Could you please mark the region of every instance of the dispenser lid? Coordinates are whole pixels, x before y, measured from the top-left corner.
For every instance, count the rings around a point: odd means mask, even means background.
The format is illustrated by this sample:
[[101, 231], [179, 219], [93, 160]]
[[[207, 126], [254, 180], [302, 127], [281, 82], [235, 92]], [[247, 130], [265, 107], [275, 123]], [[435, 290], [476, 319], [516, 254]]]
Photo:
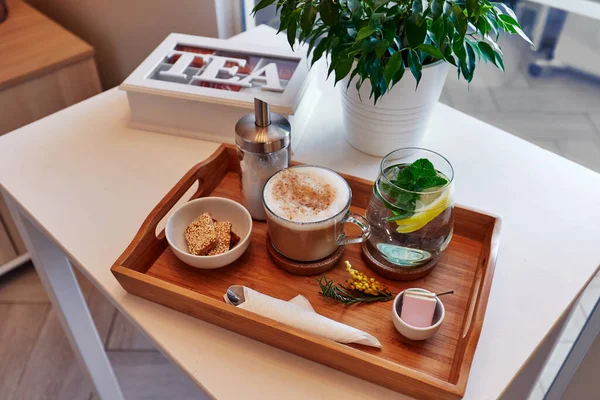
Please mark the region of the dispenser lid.
[[242, 150], [253, 153], [262, 154], [270, 153], [289, 147], [291, 127], [289, 121], [284, 117], [278, 114], [270, 112], [268, 104], [258, 99], [254, 99], [255, 111], [255, 115], [249, 114], [240, 119], [236, 125], [236, 143]]

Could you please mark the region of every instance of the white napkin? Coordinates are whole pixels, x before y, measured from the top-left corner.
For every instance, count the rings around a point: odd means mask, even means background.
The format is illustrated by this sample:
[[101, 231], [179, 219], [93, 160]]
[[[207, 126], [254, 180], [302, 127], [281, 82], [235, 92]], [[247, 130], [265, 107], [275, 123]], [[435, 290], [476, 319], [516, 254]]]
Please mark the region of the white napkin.
[[[245, 301], [237, 307], [259, 314], [303, 331], [315, 334], [335, 341], [341, 343], [355, 343], [374, 347], [381, 348], [381, 344], [374, 336], [352, 327], [330, 319], [316, 313], [309, 301], [304, 296], [299, 295], [288, 302], [268, 296], [247, 287], [243, 286]], [[224, 296], [225, 301], [231, 304], [225, 294]]]

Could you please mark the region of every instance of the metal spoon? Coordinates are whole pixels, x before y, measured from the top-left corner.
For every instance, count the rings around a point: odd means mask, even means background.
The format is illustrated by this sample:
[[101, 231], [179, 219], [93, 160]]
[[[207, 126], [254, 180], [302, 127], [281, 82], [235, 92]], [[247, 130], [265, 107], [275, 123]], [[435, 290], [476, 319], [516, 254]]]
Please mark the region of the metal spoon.
[[233, 285], [228, 288], [226, 292], [226, 298], [227, 302], [235, 306], [239, 306], [240, 304], [244, 303], [245, 300], [243, 286], [239, 285]]

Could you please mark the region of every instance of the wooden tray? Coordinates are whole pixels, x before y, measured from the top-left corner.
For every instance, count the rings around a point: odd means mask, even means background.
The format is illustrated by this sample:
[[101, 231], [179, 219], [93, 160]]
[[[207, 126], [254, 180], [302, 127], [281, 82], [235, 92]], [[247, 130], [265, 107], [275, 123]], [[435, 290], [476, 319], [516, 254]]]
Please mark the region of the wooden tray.
[[[244, 255], [232, 265], [216, 270], [200, 270], [187, 266], [177, 259], [169, 248], [163, 232], [156, 236], [156, 226], [196, 181], [200, 184], [193, 197], [218, 196], [240, 201], [239, 166], [234, 147], [223, 145], [206, 161], [197, 165], [186, 174], [147, 217], [135, 238], [111, 269], [116, 278], [128, 292], [347, 373], [417, 398], [454, 399], [463, 397], [476, 345], [479, 338], [492, 281], [497, 250], [500, 222], [498, 218], [456, 206], [454, 213], [455, 222], [453, 239], [434, 270], [424, 278], [410, 282], [396, 282], [380, 278], [395, 293], [409, 287], [422, 287], [437, 293], [454, 290], [454, 294], [443, 297], [446, 310], [445, 321], [436, 335], [424, 342], [411, 341], [402, 337], [394, 328], [391, 317], [392, 302], [346, 306], [321, 297], [315, 277], [292, 275], [276, 267], [268, 254], [266, 246], [266, 223], [254, 222], [251, 245]], [[358, 345], [344, 345], [297, 330], [269, 319], [224, 303], [222, 296], [231, 284], [241, 284], [277, 298], [288, 300], [300, 293], [309, 299], [317, 313], [373, 334], [382, 342], [382, 350]], [[356, 269], [375, 275], [361, 258], [361, 245], [349, 245], [338, 265], [325, 274], [341, 283], [348, 277], [342, 262], [348, 259]], [[372, 191], [372, 182], [350, 176], [344, 176], [353, 190], [353, 212], [364, 214]]]

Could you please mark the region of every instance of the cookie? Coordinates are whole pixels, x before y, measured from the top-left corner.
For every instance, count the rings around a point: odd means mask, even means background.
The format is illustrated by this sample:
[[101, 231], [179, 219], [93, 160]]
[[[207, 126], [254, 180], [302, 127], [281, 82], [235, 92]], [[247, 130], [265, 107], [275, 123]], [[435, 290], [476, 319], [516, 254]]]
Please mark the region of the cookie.
[[194, 255], [205, 255], [215, 247], [218, 243], [215, 225], [210, 214], [204, 213], [190, 224], [186, 229], [185, 233], [185, 237], [188, 247], [189, 252]]
[[230, 249], [231, 235], [231, 230], [232, 226], [231, 222], [227, 221], [221, 222], [215, 222], [215, 231], [217, 239], [217, 243], [206, 255], [216, 255], [224, 253]]

